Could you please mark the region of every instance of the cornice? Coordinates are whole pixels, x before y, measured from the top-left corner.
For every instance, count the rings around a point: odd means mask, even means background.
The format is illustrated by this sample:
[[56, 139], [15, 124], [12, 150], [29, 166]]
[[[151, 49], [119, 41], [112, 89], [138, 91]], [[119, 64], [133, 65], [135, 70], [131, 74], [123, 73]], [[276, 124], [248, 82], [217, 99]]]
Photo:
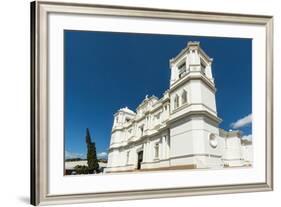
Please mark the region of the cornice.
[[134, 141], [127, 141], [127, 144], [125, 145], [120, 146], [116, 147], [109, 147], [109, 151], [116, 149], [120, 149], [128, 147], [134, 145], [144, 142], [150, 139], [154, 139], [152, 138], [162, 133], [166, 130], [168, 129], [168, 125], [166, 123], [166, 125], [161, 128], [160, 128], [153, 133], [148, 135], [145, 135], [141, 137]]
[[214, 58], [210, 58], [204, 51], [200, 46], [199, 48], [200, 54], [210, 63], [212, 63], [213, 59]]
[[170, 115], [172, 115], [182, 110], [183, 109], [187, 108], [187, 107], [199, 105], [203, 106], [214, 113], [215, 114], [217, 114], [217, 112], [210, 108], [210, 107], [203, 103], [186, 103], [177, 108], [171, 111]]
[[191, 80], [202, 80], [204, 84], [210, 88], [215, 94], [216, 90], [216, 89], [213, 83], [207, 78], [205, 76], [203, 73], [198, 71], [192, 72], [189, 71], [189, 72], [180, 79], [179, 79], [171, 85], [170, 90], [170, 92], [172, 92], [183, 85], [187, 82]]
[[[181, 58], [185, 55], [187, 55], [184, 53], [187, 53], [189, 51], [190, 47], [190, 43], [192, 44], [193, 42], [188, 42], [187, 46], [178, 53], [175, 57], [170, 59], [170, 64], [174, 64], [175, 63]], [[200, 54], [210, 63], [214, 60], [208, 56], [200, 46], [200, 44], [199, 43], [195, 43], [197, 44], [196, 46], [198, 49], [199, 54]]]
[[209, 119], [214, 122], [214, 124], [218, 125], [222, 120], [222, 119], [214, 115], [207, 111], [203, 110], [200, 111], [191, 111], [187, 113], [180, 115], [177, 117], [170, 119], [167, 121], [167, 125], [169, 125], [173, 124], [173, 123], [185, 118], [192, 117], [190, 118], [198, 116], [210, 118]]
[[177, 54], [179, 55], [177, 55], [173, 58], [170, 59], [170, 64], [173, 64], [179, 60], [177, 59], [180, 59], [184, 54], [185, 53], [187, 52], [188, 48], [189, 47], [184, 47], [186, 48], [182, 49], [180, 53]]

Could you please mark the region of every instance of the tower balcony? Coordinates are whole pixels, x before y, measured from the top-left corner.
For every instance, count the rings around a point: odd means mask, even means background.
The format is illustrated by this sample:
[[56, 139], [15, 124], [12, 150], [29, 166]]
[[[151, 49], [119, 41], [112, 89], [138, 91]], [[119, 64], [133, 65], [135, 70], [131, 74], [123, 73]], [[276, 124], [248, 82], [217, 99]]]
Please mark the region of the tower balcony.
[[188, 71], [179, 79], [173, 83], [170, 87], [170, 92], [177, 89], [178, 88], [184, 84], [188, 81], [198, 79], [202, 80], [204, 83], [214, 91], [216, 91], [215, 85], [214, 84], [214, 80], [206, 77], [203, 72], [199, 71]]

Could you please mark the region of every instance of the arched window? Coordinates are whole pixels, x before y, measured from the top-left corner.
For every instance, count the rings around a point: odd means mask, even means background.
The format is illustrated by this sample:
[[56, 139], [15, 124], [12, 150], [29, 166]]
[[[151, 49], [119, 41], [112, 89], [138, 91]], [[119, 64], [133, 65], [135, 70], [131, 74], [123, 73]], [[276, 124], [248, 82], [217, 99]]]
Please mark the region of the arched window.
[[183, 63], [182, 64], [178, 66], [178, 70], [179, 78], [183, 77], [185, 75], [186, 71], [186, 63], [185, 62]]
[[178, 108], [179, 106], [179, 97], [180, 96], [176, 95], [174, 101], [174, 109]]
[[187, 102], [187, 91], [185, 90], [184, 89], [181, 95], [181, 100], [182, 104], [188, 103]]

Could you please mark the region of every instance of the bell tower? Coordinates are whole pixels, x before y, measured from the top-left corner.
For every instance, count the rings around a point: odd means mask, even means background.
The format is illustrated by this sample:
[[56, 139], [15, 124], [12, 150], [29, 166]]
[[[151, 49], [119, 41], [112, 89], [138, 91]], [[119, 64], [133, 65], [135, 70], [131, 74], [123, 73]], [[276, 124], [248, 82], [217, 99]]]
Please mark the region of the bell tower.
[[216, 90], [214, 80], [212, 73], [212, 65], [213, 59], [208, 56], [202, 49], [199, 42], [188, 42], [186, 47], [175, 57], [170, 60], [170, 67], [171, 71], [169, 95], [170, 95], [170, 104], [171, 108], [170, 113], [170, 119], [171, 153], [171, 157], [181, 157], [181, 160], [179, 159], [172, 161], [175, 165], [178, 163], [188, 163], [196, 168], [203, 168], [220, 167], [222, 163], [221, 162], [222, 150], [219, 144], [215, 147], [209, 144], [213, 140], [220, 135], [219, 134], [218, 126], [221, 120], [217, 115], [216, 100], [215, 96]]
[[213, 59], [208, 56], [201, 48], [199, 42], [188, 42], [187, 47], [182, 50], [176, 57], [170, 60], [171, 77], [170, 78], [170, 97], [172, 101], [171, 106], [172, 111], [175, 110], [183, 105], [195, 106], [189, 109], [191, 110], [203, 110], [208, 112], [217, 117], [217, 113], [215, 95], [216, 90], [212, 72], [212, 63]]

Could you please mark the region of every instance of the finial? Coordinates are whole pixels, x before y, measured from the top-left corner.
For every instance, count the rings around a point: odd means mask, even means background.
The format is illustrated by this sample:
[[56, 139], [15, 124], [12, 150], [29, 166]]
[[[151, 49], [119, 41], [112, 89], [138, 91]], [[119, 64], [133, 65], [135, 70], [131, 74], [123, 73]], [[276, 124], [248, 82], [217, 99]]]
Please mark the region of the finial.
[[188, 47], [192, 46], [196, 46], [199, 47], [200, 43], [199, 41], [189, 41], [187, 44]]

